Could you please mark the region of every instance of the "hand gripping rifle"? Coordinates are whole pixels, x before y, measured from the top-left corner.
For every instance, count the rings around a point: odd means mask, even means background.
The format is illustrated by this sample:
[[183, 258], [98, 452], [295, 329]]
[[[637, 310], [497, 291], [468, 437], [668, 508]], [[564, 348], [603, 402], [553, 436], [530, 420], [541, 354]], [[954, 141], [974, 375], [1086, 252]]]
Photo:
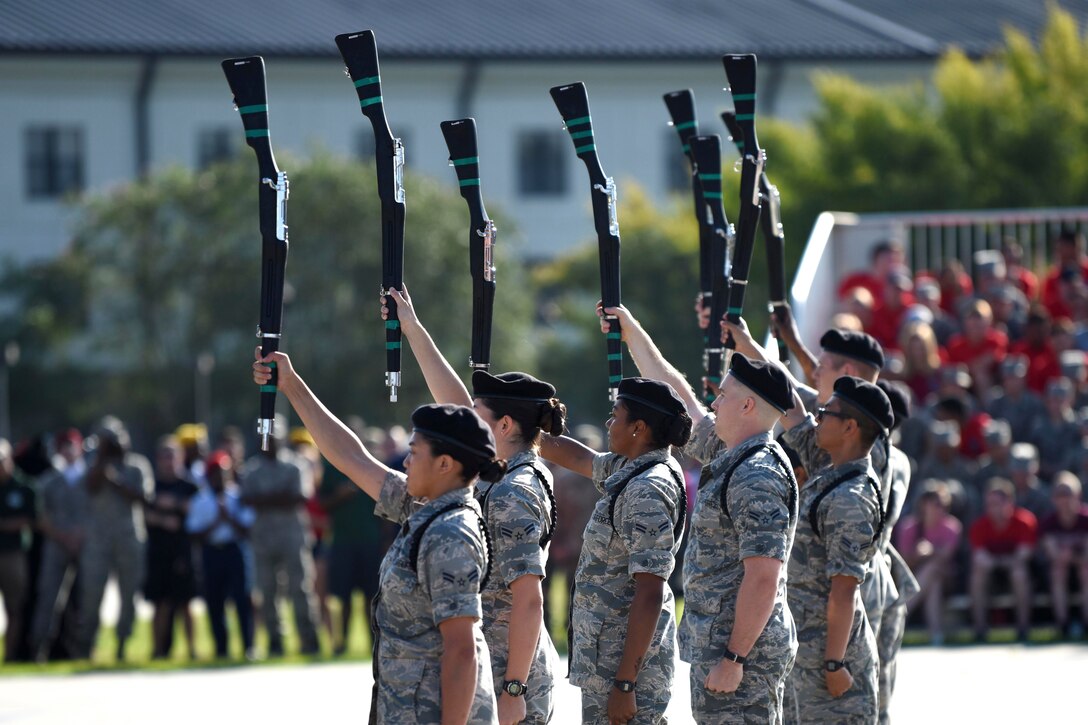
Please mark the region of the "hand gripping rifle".
[[[286, 173], [279, 170], [271, 149], [264, 62], [260, 56], [224, 60], [221, 64], [234, 97], [234, 102], [243, 122], [247, 144], [255, 151], [259, 172], [259, 223], [262, 241], [260, 311], [257, 336], [261, 341], [262, 357], [278, 351], [280, 343], [288, 238], [285, 220], [289, 186]], [[276, 365], [273, 361], [271, 380], [260, 388], [260, 415], [257, 428], [263, 450], [268, 450], [269, 439], [273, 432], [278, 376]]]
[[[785, 292], [784, 230], [780, 218], [780, 195], [777, 187], [770, 183], [765, 170], [760, 176], [759, 182], [762, 202], [766, 205], [767, 213], [760, 215], [760, 223], [765, 243], [766, 256], [768, 267], [769, 310], [777, 319], [784, 320], [789, 313]], [[742, 157], [744, 152], [742, 133], [737, 123], [734, 111], [725, 111], [720, 115]], [[779, 359], [784, 365], [789, 363], [789, 348], [783, 339], [776, 337]]]
[[[756, 74], [756, 56], [752, 54], [722, 56], [723, 64], [736, 110], [736, 120], [743, 138], [743, 150], [741, 174], [739, 221], [734, 254], [732, 258], [729, 301], [725, 316], [730, 322], [740, 323], [756, 231], [760, 214], [759, 178], [763, 171], [764, 155], [758, 144], [755, 126]], [[735, 344], [730, 335], [726, 348], [733, 348]]]
[[476, 126], [473, 118], [442, 122], [440, 126], [450, 154], [450, 163], [457, 175], [461, 194], [468, 204], [470, 219], [469, 242], [470, 269], [473, 283], [473, 301], [471, 350], [469, 362], [471, 368], [487, 370], [490, 365], [490, 354], [494, 303], [496, 287], [496, 269], [494, 263], [494, 247], [497, 234], [495, 224], [488, 218], [482, 198]]
[[[381, 202], [382, 232], [382, 269], [381, 292], [383, 296], [388, 289], [403, 290], [403, 260], [405, 205], [403, 174], [405, 160], [404, 147], [400, 139], [392, 136], [384, 111], [375, 36], [372, 30], [338, 35], [335, 40], [357, 92], [362, 112], [372, 124], [375, 137], [375, 157], [378, 191]], [[390, 389], [390, 401], [396, 402], [401, 379], [401, 342], [402, 334], [395, 302], [387, 296], [385, 304], [389, 311], [385, 322], [387, 367], [386, 384]]]
[[692, 137], [690, 141], [697, 177], [707, 209], [711, 217], [712, 237], [710, 263], [713, 275], [713, 286], [709, 297], [711, 314], [707, 331], [704, 363], [707, 373], [707, 383], [704, 397], [712, 402], [716, 394], [711, 392], [712, 383], [714, 388], [720, 387], [724, 351], [721, 334], [720, 321], [725, 313], [729, 294], [730, 261], [734, 244], [734, 232], [725, 215], [722, 200], [721, 140], [717, 135]]
[[[583, 160], [589, 173], [594, 223], [598, 239], [602, 300], [604, 308], [621, 305], [620, 280], [620, 240], [617, 216], [617, 197], [614, 179], [605, 176], [596, 150], [587, 92], [584, 84], [580, 82], [551, 88], [550, 93], [574, 144], [576, 155]], [[618, 385], [622, 377], [622, 355], [620, 322], [615, 316], [605, 315], [608, 321], [607, 350], [610, 398], [614, 403], [617, 398]]]

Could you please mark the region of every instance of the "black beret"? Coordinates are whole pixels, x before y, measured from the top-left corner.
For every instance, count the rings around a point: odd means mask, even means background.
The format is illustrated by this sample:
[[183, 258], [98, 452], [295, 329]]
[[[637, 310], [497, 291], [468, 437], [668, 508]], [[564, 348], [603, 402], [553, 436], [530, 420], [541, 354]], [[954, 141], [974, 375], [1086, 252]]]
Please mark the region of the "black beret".
[[830, 329], [821, 337], [820, 344], [824, 350], [871, 365], [879, 369], [883, 368], [885, 361], [883, 351], [879, 343], [871, 336], [863, 332], [834, 329]]
[[439, 441], [452, 445], [484, 459], [494, 459], [496, 455], [496, 446], [493, 434], [489, 427], [470, 407], [448, 405], [425, 405], [418, 408], [413, 412], [411, 419], [414, 430], [430, 439]]
[[667, 416], [675, 416], [686, 412], [686, 408], [683, 402], [670, 385], [665, 383], [644, 378], [633, 377], [622, 379], [618, 386], [618, 398], [641, 406], [659, 414]]
[[473, 397], [486, 398], [520, 400], [536, 402], [546, 402], [555, 396], [556, 390], [552, 385], [523, 372], [510, 372], [497, 375], [492, 375], [482, 370], [475, 370], [472, 375]]
[[885, 433], [893, 427], [895, 421], [892, 405], [884, 391], [875, 385], [853, 376], [842, 376], [834, 382], [834, 395], [855, 407], [877, 424]]
[[783, 414], [794, 407], [794, 387], [785, 371], [776, 363], [750, 359], [742, 354], [736, 352], [732, 355], [729, 374]]
[[891, 404], [895, 420], [894, 424], [894, 428], [898, 428], [904, 421], [910, 418], [911, 414], [911, 405], [909, 396], [904, 390], [902, 384], [898, 384], [883, 380], [878, 380], [876, 384], [879, 388], [885, 392]]

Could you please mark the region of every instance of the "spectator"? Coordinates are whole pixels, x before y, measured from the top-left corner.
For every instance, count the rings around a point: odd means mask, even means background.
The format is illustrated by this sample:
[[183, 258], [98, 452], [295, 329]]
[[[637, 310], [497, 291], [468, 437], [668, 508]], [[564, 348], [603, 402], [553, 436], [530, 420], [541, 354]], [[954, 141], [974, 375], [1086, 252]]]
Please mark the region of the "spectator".
[[319, 498], [319, 491], [324, 480], [325, 470], [324, 461], [311, 434], [305, 427], [294, 427], [290, 433], [291, 450], [298, 456], [300, 464], [307, 469], [312, 481], [311, 489], [312, 493], [306, 500], [306, 512], [312, 538], [311, 553], [314, 564], [314, 594], [317, 601], [321, 625], [332, 640], [334, 633], [328, 599], [329, 561], [328, 557], [329, 535], [329, 517]]
[[949, 513], [951, 498], [943, 482], [930, 479], [922, 483], [923, 492], [918, 501], [917, 514], [905, 518], [898, 532], [897, 545], [905, 560], [918, 579], [920, 591], [908, 604], [908, 612], [913, 611], [919, 604], [923, 604], [926, 623], [932, 644], [939, 645], [944, 641], [943, 615], [945, 582], [954, 574], [953, 563], [962, 535], [962, 523]]
[[121, 598], [121, 609], [116, 628], [117, 645], [116, 661], [123, 662], [126, 642], [132, 631], [135, 615], [135, 597], [144, 569], [144, 544], [146, 537], [142, 505], [153, 492], [154, 481], [150, 465], [145, 457], [131, 451], [129, 435], [121, 421], [111, 415], [101, 420], [96, 431], [97, 447], [94, 460], [85, 477], [88, 500], [87, 537], [81, 553], [80, 620], [79, 633], [80, 657], [90, 658], [96, 642], [99, 624], [99, 611], [106, 584], [111, 573], [116, 576]]
[[295, 455], [285, 447], [286, 421], [280, 416], [273, 427], [277, 435], [269, 440], [269, 449], [249, 459], [242, 470], [241, 487], [243, 503], [255, 509], [257, 515], [252, 532], [257, 588], [261, 595], [261, 615], [268, 634], [268, 652], [270, 656], [283, 656], [283, 634], [279, 603], [280, 594], [291, 599], [302, 654], [310, 655], [318, 653], [316, 622], [318, 614], [313, 582], [314, 573], [309, 534], [305, 513], [307, 494], [311, 489], [309, 471], [304, 472]]
[[901, 270], [895, 270], [887, 276], [881, 296], [877, 298], [871, 321], [866, 329], [881, 345], [885, 352], [899, 350], [899, 334], [902, 322], [910, 306], [914, 304], [914, 298], [912, 292], [913, 286], [910, 276]]
[[[1088, 506], [1081, 499], [1081, 481], [1069, 471], [1062, 471], [1056, 477], [1053, 493], [1054, 511], [1041, 522], [1040, 529], [1040, 538], [1050, 564], [1050, 581], [1055, 622], [1064, 638], [1078, 638], [1083, 632], [1086, 619], [1084, 598], [1088, 595]], [[1071, 570], [1076, 572], [1082, 599], [1081, 610], [1081, 622], [1071, 625], [1069, 614], [1069, 581]]]
[[865, 287], [857, 287], [847, 293], [841, 301], [838, 315], [855, 317], [861, 324], [864, 330], [872, 325], [876, 301]]
[[904, 365], [900, 377], [912, 392], [916, 404], [924, 403], [939, 387], [942, 362], [933, 328], [925, 322], [913, 322], [904, 326], [900, 334], [900, 345], [903, 352]]
[[976, 641], [985, 641], [989, 627], [989, 590], [991, 575], [996, 572], [1007, 572], [1010, 578], [1014, 596], [1018, 639], [1026, 642], [1029, 626], [1031, 587], [1028, 567], [1037, 538], [1037, 521], [1031, 513], [1015, 506], [1013, 484], [1007, 480], [995, 479], [989, 485], [985, 497], [985, 513], [970, 528], [970, 540], [972, 551], [970, 585]]
[[246, 459], [246, 449], [244, 436], [241, 430], [236, 426], [226, 426], [220, 431], [216, 445], [216, 450], [227, 452], [234, 467], [233, 474], [233, 480], [237, 481], [243, 464]]
[[1065, 273], [1067, 285], [1079, 275], [1081, 281], [1088, 282], [1088, 259], [1085, 255], [1085, 236], [1077, 231], [1067, 229], [1060, 233], [1055, 244], [1055, 262], [1044, 281], [1042, 301], [1053, 318], [1070, 317], [1072, 312], [1067, 300], [1062, 293], [1062, 277]]
[[993, 317], [989, 304], [982, 300], [976, 300], [967, 307], [964, 318], [963, 333], [952, 337], [948, 344], [947, 353], [950, 362], [967, 365], [976, 386], [976, 390], [981, 394], [988, 389], [995, 374], [997, 365], [1004, 359], [1008, 346], [1008, 339], [1005, 334], [992, 328]]
[[1048, 482], [1059, 471], [1067, 468], [1077, 448], [1082, 442], [1080, 427], [1072, 407], [1074, 394], [1071, 382], [1064, 378], [1057, 378], [1048, 384], [1044, 400], [1046, 415], [1037, 421], [1028, 439], [1038, 448], [1040, 461], [1039, 476]]
[[183, 466], [186, 473], [184, 478], [198, 485], [204, 485], [204, 462], [209, 452], [207, 427], [201, 423], [188, 423], [178, 426], [174, 434], [177, 442], [183, 450]]
[[982, 432], [991, 419], [987, 413], [973, 409], [973, 401], [961, 389], [943, 397], [933, 405], [933, 417], [937, 420], [955, 422], [960, 432], [960, 453], [973, 463], [982, 456], [986, 448]]
[[0, 595], [3, 599], [7, 625], [4, 639], [5, 645], [4, 662], [15, 662], [17, 650], [23, 639], [23, 612], [28, 593], [28, 569], [27, 552], [29, 548], [31, 532], [35, 525], [36, 500], [33, 489], [17, 480], [15, 474], [12, 449], [7, 440], [0, 438]]
[[1023, 339], [1011, 345], [1009, 349], [1009, 355], [1023, 355], [1027, 360], [1026, 384], [1030, 390], [1041, 394], [1049, 381], [1060, 376], [1061, 372], [1058, 357], [1051, 339], [1051, 327], [1049, 315], [1044, 307], [1035, 305], [1028, 316]]
[[1037, 421], [1045, 416], [1045, 408], [1041, 398], [1027, 388], [1026, 379], [1028, 360], [1024, 355], [1011, 355], [1001, 364], [1001, 386], [991, 390], [989, 395], [990, 401], [986, 408], [991, 417], [1005, 420], [1010, 424], [1013, 441], [1028, 441]]
[[1002, 243], [1001, 250], [1006, 267], [1006, 273], [1009, 280], [1015, 284], [1028, 300], [1035, 300], [1038, 294], [1038, 280], [1035, 274], [1023, 265], [1023, 248], [1015, 238], [1006, 236]]
[[830, 328], [846, 331], [863, 332], [864, 326], [861, 320], [854, 314], [847, 312], [840, 312], [832, 316], [831, 321]]
[[966, 272], [962, 263], [957, 258], [948, 258], [939, 273], [939, 281], [941, 292], [941, 305], [945, 312], [952, 316], [957, 318], [961, 316], [961, 307], [969, 301], [973, 292], [973, 285], [970, 275]]
[[994, 327], [1005, 334], [1010, 341], [1018, 341], [1023, 337], [1029, 308], [1029, 304], [1027, 300], [1014, 285], [1006, 283], [996, 288], [993, 293], [986, 298], [990, 305], [994, 316]]
[[932, 421], [930, 428], [929, 451], [919, 464], [917, 475], [920, 480], [935, 479], [945, 481], [951, 498], [950, 511], [962, 520], [969, 520], [978, 508], [978, 500], [972, 497], [972, 492], [966, 485], [973, 478], [974, 469], [970, 462], [959, 453], [960, 435], [955, 421]]
[[228, 598], [234, 604], [246, 658], [253, 659], [255, 655], [254, 646], [253, 614], [246, 560], [247, 539], [257, 514], [243, 503], [233, 477], [234, 465], [228, 454], [217, 450], [206, 460], [205, 471], [208, 484], [193, 497], [186, 521], [186, 529], [201, 545], [203, 594], [215, 643], [216, 658], [225, 658], [229, 655], [225, 608]]
[[1029, 510], [1039, 522], [1052, 512], [1051, 498], [1040, 484], [1038, 473], [1040, 465], [1038, 451], [1031, 443], [1018, 443], [1011, 446], [1009, 462], [1010, 479], [1015, 487], [1015, 503], [1017, 507]]
[[1012, 440], [1011, 428], [1007, 420], [992, 420], [985, 426], [983, 434], [986, 445], [986, 453], [979, 462], [980, 466], [972, 480], [972, 488], [981, 502], [987, 483], [994, 478], [1011, 478], [1011, 469], [1010, 465]]
[[921, 278], [916, 281], [915, 288], [915, 299], [932, 314], [931, 324], [939, 346], [943, 348], [947, 345], [952, 336], [960, 332], [960, 326], [956, 318], [948, 314], [941, 306], [941, 291], [939, 283], [932, 278]]
[[31, 626], [31, 656], [40, 663], [46, 661], [54, 649], [54, 640], [60, 640], [57, 648], [61, 656], [72, 658], [79, 657], [78, 629], [79, 612], [73, 601], [78, 598], [77, 582], [82, 550], [85, 542], [88, 511], [88, 496], [84, 478], [87, 470], [83, 457], [83, 439], [78, 430], [70, 429], [57, 436], [57, 472], [42, 479], [39, 490], [39, 525], [45, 538], [38, 581], [37, 602]]
[[[155, 606], [152, 626], [154, 659], [168, 659], [172, 646], [175, 619], [180, 615], [183, 624], [189, 658], [195, 659], [193, 619], [188, 605], [197, 592], [191, 543], [185, 525], [190, 502], [199, 487], [186, 477], [193, 467], [185, 465], [184, 451], [175, 437], [164, 437], [158, 443], [155, 459], [155, 482], [154, 495], [145, 512], [147, 531], [147, 564], [143, 590], [144, 597]], [[202, 476], [204, 468], [202, 464], [199, 469]]]
[[902, 244], [896, 240], [887, 240], [876, 243], [870, 250], [870, 269], [858, 271], [847, 276], [840, 284], [838, 290], [838, 299], [846, 299], [853, 290], [861, 288], [866, 290], [872, 300], [880, 300], [883, 296], [883, 288], [890, 274], [902, 270], [905, 266], [905, 256]]
[[1060, 364], [1062, 377], [1069, 379], [1072, 384], [1074, 391], [1073, 407], [1077, 410], [1088, 407], [1088, 360], [1082, 350], [1068, 350], [1060, 354]]

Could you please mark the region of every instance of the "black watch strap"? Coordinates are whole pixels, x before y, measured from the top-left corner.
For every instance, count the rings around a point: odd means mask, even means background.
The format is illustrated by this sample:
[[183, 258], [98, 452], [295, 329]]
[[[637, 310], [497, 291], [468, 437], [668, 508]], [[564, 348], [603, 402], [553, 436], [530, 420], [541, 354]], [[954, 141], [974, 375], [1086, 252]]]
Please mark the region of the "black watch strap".
[[520, 681], [516, 680], [504, 680], [502, 688], [505, 693], [513, 697], [518, 697], [522, 696], [526, 693], [527, 689], [526, 685]]
[[614, 680], [613, 686], [620, 691], [626, 693], [634, 692], [636, 688], [636, 684], [634, 681], [624, 680]]
[[825, 669], [829, 672], [835, 672], [841, 669], [848, 669], [846, 660], [835, 660], [829, 659], [825, 661]]
[[741, 665], [746, 664], [747, 658], [743, 656], [736, 654], [726, 647], [723, 657], [725, 659]]

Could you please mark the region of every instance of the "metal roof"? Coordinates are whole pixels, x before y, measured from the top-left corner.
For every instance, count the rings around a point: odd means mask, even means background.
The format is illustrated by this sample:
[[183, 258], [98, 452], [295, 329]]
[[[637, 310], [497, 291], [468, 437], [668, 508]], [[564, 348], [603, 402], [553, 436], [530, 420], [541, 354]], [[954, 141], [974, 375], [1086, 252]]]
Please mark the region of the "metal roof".
[[[1045, 20], [1046, 4], [1035, 0], [705, 0], [401, 0], [381, 2], [369, 0], [0, 0], [0, 53], [225, 56], [258, 53], [268, 56], [335, 57], [334, 34], [374, 28], [383, 57], [406, 59], [543, 59], [692, 60], [716, 57], [725, 52], [756, 52], [764, 59], [893, 59], [932, 58], [951, 43], [980, 54], [1000, 43], [1003, 21], [1035, 33]], [[1062, 4], [1082, 18], [1088, 13], [1088, 0], [1067, 0]]]

